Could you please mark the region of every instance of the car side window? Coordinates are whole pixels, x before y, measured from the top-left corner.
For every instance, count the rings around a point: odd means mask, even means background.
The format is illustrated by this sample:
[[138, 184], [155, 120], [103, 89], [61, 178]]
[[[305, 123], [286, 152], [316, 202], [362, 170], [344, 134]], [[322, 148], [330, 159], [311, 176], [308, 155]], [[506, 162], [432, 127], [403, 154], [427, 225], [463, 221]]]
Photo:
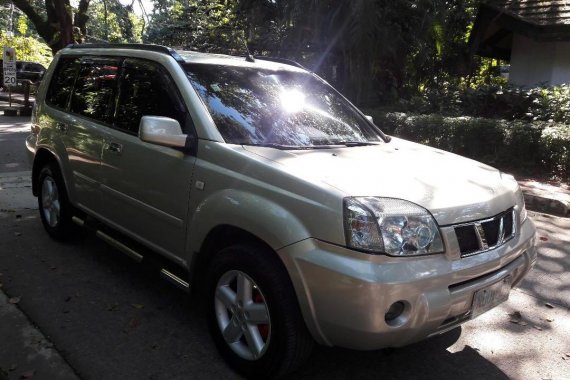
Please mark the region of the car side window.
[[137, 134], [142, 116], [161, 116], [168, 117], [178, 120], [182, 128], [185, 129], [187, 113], [176, 88], [172, 80], [164, 68], [154, 62], [136, 59], [126, 59], [123, 64], [123, 75], [121, 79], [118, 102], [114, 120], [114, 125], [118, 128], [132, 133]]
[[62, 57], [58, 62], [49, 87], [47, 91], [46, 100], [46, 104], [62, 109], [67, 109], [70, 95], [72, 92], [78, 67], [79, 58], [69, 57]]
[[73, 94], [70, 108], [71, 112], [105, 123], [110, 123], [113, 112], [113, 102], [117, 85], [118, 75], [120, 64], [120, 59], [112, 58], [89, 58], [82, 61], [80, 67]]

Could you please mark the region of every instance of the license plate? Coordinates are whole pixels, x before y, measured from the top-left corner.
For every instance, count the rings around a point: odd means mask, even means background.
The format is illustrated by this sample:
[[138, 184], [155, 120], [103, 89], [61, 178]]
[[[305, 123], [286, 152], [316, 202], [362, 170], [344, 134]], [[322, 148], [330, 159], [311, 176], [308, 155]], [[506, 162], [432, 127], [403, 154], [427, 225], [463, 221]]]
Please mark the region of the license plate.
[[508, 276], [503, 279], [483, 289], [478, 290], [474, 295], [471, 312], [472, 318], [476, 317], [495, 307], [508, 299], [511, 288], [511, 284], [512, 280], [510, 276]]

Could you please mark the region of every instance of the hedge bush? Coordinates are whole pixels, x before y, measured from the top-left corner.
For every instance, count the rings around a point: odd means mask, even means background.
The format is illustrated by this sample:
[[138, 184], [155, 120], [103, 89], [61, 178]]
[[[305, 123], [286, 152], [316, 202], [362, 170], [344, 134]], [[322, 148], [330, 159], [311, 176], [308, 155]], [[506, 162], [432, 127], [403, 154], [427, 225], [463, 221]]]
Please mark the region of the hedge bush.
[[364, 111], [374, 117], [375, 123], [389, 134], [452, 152], [507, 170], [523, 173], [529, 173], [557, 177], [563, 180], [570, 180], [570, 126], [565, 124], [536, 121], [531, 122], [519, 120], [513, 121], [465, 116], [459, 117], [443, 116], [439, 114], [421, 115], [412, 115], [395, 112], [368, 112]]
[[443, 86], [439, 88], [429, 88], [419, 95], [413, 96], [409, 99], [401, 99], [390, 107], [392, 111], [420, 114], [429, 114], [438, 113], [447, 116], [469, 116], [513, 120], [542, 121], [570, 123], [570, 86], [566, 85], [547, 87], [540, 87], [524, 89], [507, 85], [492, 84], [472, 88], [465, 86]]

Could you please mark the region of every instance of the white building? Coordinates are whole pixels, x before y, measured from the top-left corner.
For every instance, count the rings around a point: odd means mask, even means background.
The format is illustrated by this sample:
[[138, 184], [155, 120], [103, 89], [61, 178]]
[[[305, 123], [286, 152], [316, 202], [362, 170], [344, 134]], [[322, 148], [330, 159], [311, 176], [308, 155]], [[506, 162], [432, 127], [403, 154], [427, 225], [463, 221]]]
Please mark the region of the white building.
[[510, 61], [510, 70], [509, 81], [514, 84], [525, 87], [531, 87], [539, 85], [551, 85], [570, 84], [570, 0], [489, 0], [480, 6], [471, 37], [471, 43], [472, 53], [504, 60]]

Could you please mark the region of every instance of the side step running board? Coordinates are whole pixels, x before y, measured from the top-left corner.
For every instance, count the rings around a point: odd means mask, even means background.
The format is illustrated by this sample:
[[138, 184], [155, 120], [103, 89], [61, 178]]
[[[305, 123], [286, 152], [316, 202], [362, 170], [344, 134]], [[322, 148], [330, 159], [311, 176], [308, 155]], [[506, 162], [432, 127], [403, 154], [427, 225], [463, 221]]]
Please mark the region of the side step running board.
[[[81, 227], [85, 227], [94, 231], [96, 236], [117, 249], [138, 263], [142, 262], [145, 257], [129, 247], [106, 233], [88, 223], [84, 220], [76, 216], [72, 216], [72, 221]], [[186, 292], [190, 292], [190, 287], [189, 283], [165, 268], [160, 269], [160, 277]]]
[[139, 263], [143, 260], [143, 256], [128, 247], [105, 233], [99, 230], [96, 231], [96, 236], [100, 238], [107, 243], [118, 249], [132, 259]]
[[174, 274], [163, 268], [160, 272], [160, 276], [172, 284], [178, 287], [186, 292], [189, 292], [190, 288], [189, 283], [185, 281], [179, 277]]

